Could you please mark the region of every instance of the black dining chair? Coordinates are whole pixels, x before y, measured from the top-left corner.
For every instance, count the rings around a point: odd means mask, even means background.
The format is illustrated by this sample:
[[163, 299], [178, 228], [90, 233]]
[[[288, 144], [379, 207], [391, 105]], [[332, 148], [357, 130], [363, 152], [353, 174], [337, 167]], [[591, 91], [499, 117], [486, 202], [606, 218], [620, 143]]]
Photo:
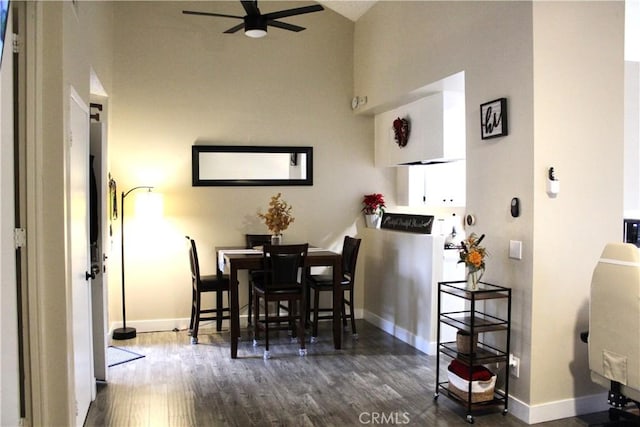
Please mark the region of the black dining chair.
[[[350, 318], [353, 338], [358, 339], [355, 321], [354, 306], [354, 286], [357, 260], [361, 239], [353, 238], [349, 236], [345, 236], [343, 241], [342, 256], [342, 279], [341, 283], [342, 299], [341, 315], [343, 327], [347, 328], [347, 319], [346, 306], [349, 305], [349, 313], [348, 317]], [[322, 274], [320, 275], [309, 275], [307, 278], [307, 283], [309, 287], [309, 294], [313, 294], [313, 303], [309, 309], [309, 313], [313, 313], [313, 317], [310, 321], [312, 326], [312, 332], [311, 341], [316, 342], [318, 334], [318, 321], [322, 319], [332, 319], [333, 308], [325, 307], [320, 307], [320, 292], [329, 292], [333, 293], [333, 274]], [[344, 292], [348, 292], [348, 298], [344, 297]], [[331, 314], [320, 315], [323, 312], [330, 312]]]
[[[188, 236], [185, 237], [189, 240], [189, 253], [192, 283], [192, 299], [191, 316], [189, 330], [192, 344], [198, 344], [198, 335], [199, 323], [202, 321], [216, 321], [216, 331], [221, 331], [222, 327], [222, 323], [224, 319], [230, 319], [230, 311], [229, 294], [230, 286], [228, 277], [224, 277], [218, 268], [216, 262], [216, 275], [201, 275], [196, 245], [195, 241]], [[212, 292], [216, 294], [215, 307], [202, 309], [202, 293]], [[223, 293], [227, 292], [227, 306], [223, 305]]]
[[[254, 277], [261, 277], [263, 274], [263, 270], [249, 270], [248, 275], [248, 326], [252, 326], [252, 315], [253, 297], [252, 286], [253, 288]], [[245, 234], [246, 248], [249, 249], [261, 247], [271, 242], [271, 234]]]
[[[306, 296], [306, 288], [303, 284], [305, 276], [305, 265], [308, 249], [308, 244], [287, 245], [277, 245], [265, 244], [263, 248], [263, 263], [264, 269], [262, 277], [256, 276], [253, 283], [254, 305], [254, 347], [258, 342], [260, 330], [264, 328], [265, 336], [265, 344], [264, 359], [270, 359], [269, 342], [269, 330], [297, 329], [297, 337], [300, 345], [299, 356], [306, 356], [305, 340]], [[280, 304], [285, 301], [290, 304], [285, 316], [281, 314]], [[268, 307], [269, 302], [276, 302], [276, 308], [275, 313], [271, 314]], [[264, 300], [264, 318], [260, 318], [260, 299]]]

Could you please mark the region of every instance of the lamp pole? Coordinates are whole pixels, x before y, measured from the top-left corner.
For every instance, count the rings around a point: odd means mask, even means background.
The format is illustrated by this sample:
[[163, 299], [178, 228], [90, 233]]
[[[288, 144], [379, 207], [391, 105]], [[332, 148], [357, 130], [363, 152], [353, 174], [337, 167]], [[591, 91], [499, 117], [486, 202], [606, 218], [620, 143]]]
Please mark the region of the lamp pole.
[[125, 292], [125, 266], [124, 243], [124, 214], [125, 216], [124, 202], [127, 195], [136, 190], [145, 188], [149, 191], [155, 187], [149, 186], [138, 186], [131, 189], [126, 192], [122, 192], [121, 199], [121, 275], [122, 310], [123, 327], [114, 329], [112, 337], [115, 340], [122, 340], [131, 339], [136, 337], [136, 328], [126, 326], [126, 315]]

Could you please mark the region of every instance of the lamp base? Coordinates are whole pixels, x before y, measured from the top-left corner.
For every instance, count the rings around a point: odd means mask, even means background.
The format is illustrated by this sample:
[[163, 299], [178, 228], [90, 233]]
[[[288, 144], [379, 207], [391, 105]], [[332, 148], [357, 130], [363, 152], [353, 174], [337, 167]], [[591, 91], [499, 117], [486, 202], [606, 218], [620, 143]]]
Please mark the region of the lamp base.
[[113, 340], [124, 340], [131, 339], [136, 337], [136, 329], [131, 327], [123, 327], [125, 328], [120, 328], [114, 329], [112, 336]]

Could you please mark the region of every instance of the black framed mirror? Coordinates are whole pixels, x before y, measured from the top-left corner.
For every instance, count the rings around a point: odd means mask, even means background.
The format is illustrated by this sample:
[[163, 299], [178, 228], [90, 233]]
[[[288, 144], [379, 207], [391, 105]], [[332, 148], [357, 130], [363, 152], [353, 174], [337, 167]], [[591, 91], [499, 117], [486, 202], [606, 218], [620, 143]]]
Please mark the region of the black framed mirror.
[[192, 150], [192, 186], [280, 186], [313, 185], [313, 147], [291, 146], [242, 146], [220, 145], [193, 145]]

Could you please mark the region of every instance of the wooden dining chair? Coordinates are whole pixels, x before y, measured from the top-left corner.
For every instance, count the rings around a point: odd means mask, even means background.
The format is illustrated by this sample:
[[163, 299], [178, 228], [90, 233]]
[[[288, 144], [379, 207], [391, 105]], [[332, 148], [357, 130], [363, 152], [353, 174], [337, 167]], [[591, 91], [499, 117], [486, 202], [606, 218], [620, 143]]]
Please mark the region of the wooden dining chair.
[[[189, 253], [192, 283], [192, 299], [191, 316], [189, 330], [192, 344], [198, 344], [198, 335], [199, 323], [202, 321], [216, 321], [216, 331], [221, 331], [222, 327], [222, 323], [224, 319], [230, 319], [230, 309], [229, 296], [230, 284], [228, 277], [224, 277], [218, 268], [216, 262], [216, 275], [201, 275], [196, 245], [195, 241], [188, 236], [185, 237], [190, 241], [189, 249]], [[215, 293], [215, 307], [202, 309], [202, 294], [208, 292]], [[227, 292], [227, 306], [223, 305], [223, 293]]]
[[[256, 277], [260, 277], [264, 274], [262, 270], [248, 270], [248, 326], [252, 326], [252, 317], [253, 295], [252, 291], [254, 279]], [[271, 234], [245, 234], [246, 246], [247, 249], [257, 248], [271, 242]]]
[[[356, 266], [361, 239], [353, 238], [349, 236], [345, 236], [343, 241], [342, 256], [342, 279], [341, 283], [342, 297], [341, 317], [343, 323], [343, 327], [347, 328], [347, 319], [346, 306], [349, 305], [349, 312], [348, 317], [350, 318], [353, 338], [358, 339], [355, 321], [354, 306], [354, 289]], [[318, 321], [322, 319], [332, 319], [333, 308], [325, 307], [320, 307], [320, 292], [333, 292], [333, 274], [322, 274], [320, 275], [309, 275], [307, 278], [307, 283], [309, 287], [309, 294], [313, 294], [313, 303], [309, 309], [309, 313], [313, 313], [313, 318], [310, 320], [312, 328], [311, 342], [316, 342], [318, 334]], [[331, 312], [322, 316], [321, 312]], [[345, 292], [348, 292], [348, 297], [343, 296]]]
[[[297, 337], [300, 345], [299, 356], [306, 356], [304, 324], [306, 316], [306, 288], [303, 284], [305, 273], [305, 265], [308, 249], [308, 244], [287, 245], [271, 245], [270, 243], [263, 246], [263, 260], [264, 270], [261, 278], [256, 276], [253, 283], [254, 305], [254, 347], [258, 342], [260, 330], [264, 328], [265, 336], [265, 344], [264, 359], [270, 359], [269, 342], [269, 330], [277, 330], [288, 329], [297, 325]], [[285, 316], [281, 315], [280, 304], [285, 301], [290, 304]], [[274, 314], [269, 313], [268, 302], [276, 302], [276, 309]], [[264, 318], [260, 318], [260, 299], [264, 300]]]

